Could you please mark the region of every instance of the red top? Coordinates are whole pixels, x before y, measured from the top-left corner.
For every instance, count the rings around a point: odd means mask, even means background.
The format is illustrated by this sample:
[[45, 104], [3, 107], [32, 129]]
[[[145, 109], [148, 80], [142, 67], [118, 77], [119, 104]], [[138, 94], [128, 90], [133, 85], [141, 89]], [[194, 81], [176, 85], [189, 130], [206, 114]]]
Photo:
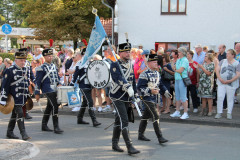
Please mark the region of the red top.
[[198, 63], [195, 61], [192, 62], [194, 63], [189, 63], [189, 65], [193, 70], [191, 74], [192, 75], [189, 75], [190, 78], [193, 85], [196, 85], [197, 81], [197, 73], [196, 68], [192, 65], [195, 64], [197, 65]]

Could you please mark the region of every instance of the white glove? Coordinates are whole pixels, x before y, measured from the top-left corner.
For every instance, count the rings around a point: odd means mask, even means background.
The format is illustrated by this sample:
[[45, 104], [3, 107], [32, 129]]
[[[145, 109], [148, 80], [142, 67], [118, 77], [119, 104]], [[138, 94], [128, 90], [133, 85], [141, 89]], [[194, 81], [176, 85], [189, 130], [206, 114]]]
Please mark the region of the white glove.
[[129, 97], [133, 97], [134, 95], [134, 91], [131, 85], [127, 90], [127, 92], [129, 96]]
[[167, 98], [171, 98], [172, 96], [168, 91], [167, 89], [164, 94], [165, 97]]
[[0, 104], [4, 106], [6, 105], [6, 101], [0, 101]]
[[136, 98], [135, 100], [137, 104], [138, 103], [140, 102], [140, 98]]

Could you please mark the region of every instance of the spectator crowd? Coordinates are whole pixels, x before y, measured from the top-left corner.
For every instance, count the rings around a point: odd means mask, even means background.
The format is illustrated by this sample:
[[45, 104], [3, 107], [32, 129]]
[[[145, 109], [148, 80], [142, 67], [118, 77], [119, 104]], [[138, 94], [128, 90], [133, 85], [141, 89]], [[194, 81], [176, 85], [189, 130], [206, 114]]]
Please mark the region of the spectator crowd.
[[[194, 51], [181, 47], [177, 49], [172, 49], [164, 50], [164, 48], [160, 47], [156, 50], [144, 50], [142, 45], [137, 48], [132, 48], [130, 52], [132, 65], [134, 66], [134, 73], [137, 84], [140, 74], [147, 69], [146, 55], [151, 53], [158, 55], [158, 62], [159, 72], [161, 76], [161, 81], [172, 95], [171, 99], [160, 94], [158, 97], [158, 110], [159, 114], [170, 114], [171, 117], [179, 117], [182, 119], [188, 119], [190, 110], [195, 114], [199, 114], [199, 116], [213, 116], [218, 119], [222, 117], [223, 110], [227, 108], [227, 119], [232, 119], [232, 111], [235, 103], [238, 103], [237, 96], [239, 91], [240, 61], [240, 43], [236, 43], [235, 49], [230, 49], [226, 50], [226, 46], [223, 44], [218, 46], [218, 53], [212, 50], [208, 50], [208, 46], [197, 45], [194, 47]], [[54, 50], [53, 62], [58, 69], [60, 79], [62, 85], [69, 86], [76, 67], [79, 63], [84, 55], [82, 51], [87, 46], [84, 46], [75, 50], [68, 48], [63, 48], [59, 51]], [[113, 111], [109, 97], [109, 91], [110, 85], [102, 89], [92, 88], [92, 96], [94, 103], [94, 110], [100, 112], [108, 112]], [[37, 48], [32, 54], [31, 68], [34, 74], [36, 74], [35, 69], [44, 63], [44, 59], [42, 55], [43, 48]], [[112, 51], [108, 46], [103, 46], [102, 53], [95, 55], [93, 60], [102, 60], [111, 63], [115, 61]], [[3, 59], [0, 56], [0, 80], [4, 72], [4, 71], [12, 65], [13, 61], [8, 58]], [[33, 97], [34, 83], [31, 83], [29, 90]], [[79, 111], [80, 107], [79, 106], [72, 109], [72, 111]], [[186, 79], [190, 79], [191, 84], [185, 84]], [[140, 102], [141, 111], [145, 109], [143, 104]], [[171, 108], [175, 108], [175, 111], [171, 113]], [[116, 53], [116, 51], [115, 45], [113, 47]], [[119, 60], [119, 55], [115, 55]], [[183, 114], [181, 114], [181, 110], [183, 110]]]

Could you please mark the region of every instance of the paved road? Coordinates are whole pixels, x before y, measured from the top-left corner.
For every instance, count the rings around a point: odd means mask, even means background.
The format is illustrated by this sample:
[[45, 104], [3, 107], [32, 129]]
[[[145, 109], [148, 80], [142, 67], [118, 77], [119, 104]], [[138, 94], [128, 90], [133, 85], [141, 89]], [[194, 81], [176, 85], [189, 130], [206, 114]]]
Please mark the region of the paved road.
[[[26, 127], [28, 134], [33, 138], [29, 141], [35, 145], [40, 149], [40, 153], [31, 160], [68, 160], [115, 159], [142, 159], [183, 160], [240, 160], [240, 128], [217, 127], [211, 126], [205, 126], [189, 124], [170, 123], [162, 122], [161, 125], [164, 136], [171, 141], [165, 145], [159, 145], [156, 138], [153, 128], [150, 123], [147, 129], [146, 137], [151, 138], [150, 142], [137, 141], [137, 132], [139, 121], [137, 120], [134, 124], [130, 124], [131, 137], [134, 145], [137, 149], [141, 150], [140, 154], [133, 156], [128, 156], [126, 150], [122, 137], [119, 144], [125, 149], [125, 153], [119, 153], [111, 151], [111, 140], [112, 128], [104, 132], [105, 127], [114, 121], [109, 118], [99, 118], [98, 120], [104, 124], [99, 127], [95, 128], [90, 125], [76, 125], [76, 117], [71, 115], [64, 115], [60, 116], [60, 126], [65, 132], [61, 135], [57, 135], [53, 133], [42, 132], [40, 129], [41, 117], [41, 113], [32, 113], [34, 120], [26, 122]], [[6, 138], [5, 136], [9, 115], [0, 115], [0, 139]], [[14, 133], [20, 136], [17, 127]], [[90, 121], [90, 117], [86, 117], [85, 120]], [[48, 127], [52, 128], [52, 123], [50, 123]]]

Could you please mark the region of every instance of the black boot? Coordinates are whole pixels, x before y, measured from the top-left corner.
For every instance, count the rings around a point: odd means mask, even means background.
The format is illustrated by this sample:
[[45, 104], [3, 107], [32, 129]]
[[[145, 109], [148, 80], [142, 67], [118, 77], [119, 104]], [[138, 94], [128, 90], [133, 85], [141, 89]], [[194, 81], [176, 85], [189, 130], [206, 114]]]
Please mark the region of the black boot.
[[54, 133], [58, 134], [62, 134], [60, 133], [65, 132], [59, 128], [58, 115], [54, 115], [53, 117], [52, 115], [54, 129]]
[[26, 119], [32, 119], [32, 117], [30, 116], [28, 112], [26, 112], [25, 120]]
[[124, 150], [120, 148], [118, 144], [120, 136], [121, 130], [119, 126], [117, 126], [113, 128], [113, 132], [112, 143], [112, 149], [115, 151], [120, 152], [124, 152]]
[[20, 138], [16, 136], [13, 131], [15, 127], [16, 121], [16, 119], [10, 119], [8, 126], [6, 137], [10, 139], [18, 139]]
[[129, 134], [128, 128], [124, 128], [122, 131], [122, 135], [126, 144], [128, 150], [128, 154], [131, 154], [129, 155], [134, 154], [140, 153], [140, 151], [134, 148], [130, 139]]
[[42, 121], [42, 131], [52, 132], [54, 130], [51, 129], [47, 126], [50, 116], [51, 115], [44, 115]]
[[85, 107], [81, 107], [81, 109], [79, 111], [77, 118], [77, 124], [89, 124], [89, 122], [84, 121], [83, 118], [85, 111], [86, 108]]
[[89, 109], [89, 114], [92, 120], [94, 128], [95, 127], [101, 125], [101, 123], [99, 123], [96, 119], [96, 117], [94, 111], [91, 109]]
[[24, 120], [23, 118], [19, 118], [21, 119], [17, 119], [19, 120], [17, 121], [20, 132], [21, 136], [22, 134], [22, 139], [26, 141], [27, 140], [32, 138], [28, 136], [25, 129]]
[[89, 124], [89, 122], [84, 121], [83, 118], [78, 118], [77, 123], [78, 124]]
[[160, 144], [168, 142], [168, 140], [164, 138], [163, 139], [162, 133], [160, 129], [159, 122], [157, 119], [153, 124], [154, 129], [157, 136], [158, 140]]
[[150, 139], [146, 138], [144, 135], [145, 129], [146, 131], [147, 123], [148, 123], [147, 120], [141, 120], [139, 127], [138, 136], [138, 140], [146, 141], [150, 141]]

